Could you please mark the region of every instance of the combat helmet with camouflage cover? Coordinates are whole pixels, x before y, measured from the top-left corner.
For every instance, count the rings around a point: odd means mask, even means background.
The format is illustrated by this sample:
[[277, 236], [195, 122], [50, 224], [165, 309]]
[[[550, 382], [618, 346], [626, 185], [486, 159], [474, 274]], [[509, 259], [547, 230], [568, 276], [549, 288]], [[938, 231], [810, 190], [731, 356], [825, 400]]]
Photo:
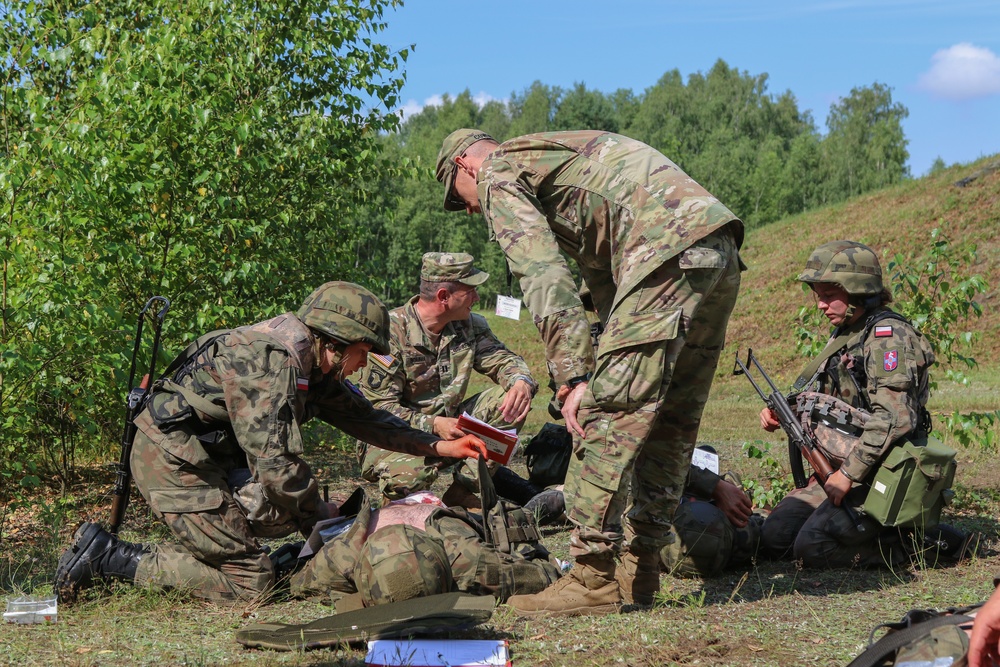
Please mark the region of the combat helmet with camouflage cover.
[[810, 256], [802, 273], [798, 276], [798, 280], [809, 284], [820, 283], [831, 283], [839, 285], [850, 295], [867, 296], [875, 296], [882, 293], [883, 285], [881, 267], [876, 254], [872, 249], [858, 242], [840, 240], [826, 243], [816, 248]]
[[366, 607], [450, 592], [454, 581], [449, 559], [443, 545], [423, 531], [406, 524], [394, 524], [379, 529], [370, 535], [361, 550], [355, 570], [354, 580]]
[[380, 299], [367, 289], [349, 282], [333, 281], [322, 285], [309, 296], [297, 312], [298, 317], [309, 327], [335, 340], [347, 344], [366, 342], [371, 344], [373, 351], [382, 354], [389, 354], [388, 335], [389, 316], [387, 308]]

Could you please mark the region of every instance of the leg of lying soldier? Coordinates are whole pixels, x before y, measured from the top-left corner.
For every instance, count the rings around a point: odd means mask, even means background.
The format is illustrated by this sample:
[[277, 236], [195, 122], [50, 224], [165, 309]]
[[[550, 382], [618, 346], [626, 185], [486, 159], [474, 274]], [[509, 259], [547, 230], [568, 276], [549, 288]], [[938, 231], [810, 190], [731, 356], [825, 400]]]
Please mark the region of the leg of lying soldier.
[[[267, 589], [273, 582], [273, 569], [270, 561], [250, 532], [249, 525], [234, 501], [228, 487], [226, 471], [207, 464], [196, 469], [188, 463], [172, 455], [140, 431], [134, 443], [131, 462], [136, 485], [156, 516], [168, 526], [179, 542], [179, 546], [159, 547], [140, 560], [135, 577], [136, 584], [185, 591], [197, 597], [216, 602], [228, 602], [254, 597]], [[179, 430], [166, 435], [155, 434], [164, 440], [189, 437]]]
[[776, 505], [764, 522], [761, 531], [761, 546], [767, 556], [774, 559], [786, 559], [792, 557], [792, 548], [797, 536], [806, 522], [823, 502], [827, 500], [826, 492], [814, 477], [810, 477], [807, 486], [801, 489], [793, 489]]
[[[806, 521], [795, 540], [793, 550], [794, 557], [801, 560], [805, 566], [815, 568], [896, 566], [906, 561], [908, 556], [897, 529], [884, 529], [874, 520], [862, 514], [860, 518], [865, 531], [858, 531], [853, 521], [844, 509], [826, 499]], [[856, 488], [849, 493], [845, 501], [857, 505], [864, 495], [864, 489]]]
[[366, 449], [362, 464], [362, 476], [366, 481], [377, 483], [383, 495], [391, 500], [397, 500], [410, 494], [430, 489], [438, 477], [441, 466], [440, 460], [414, 456], [382, 449], [369, 445], [365, 445]]
[[477, 594], [492, 594], [502, 603], [513, 595], [522, 595], [540, 592], [560, 577], [560, 571], [555, 565], [544, 559], [529, 560], [503, 553], [484, 541], [482, 533], [454, 511], [441, 509], [436, 511], [427, 519], [425, 528], [428, 535], [440, 541], [449, 557], [456, 590]]

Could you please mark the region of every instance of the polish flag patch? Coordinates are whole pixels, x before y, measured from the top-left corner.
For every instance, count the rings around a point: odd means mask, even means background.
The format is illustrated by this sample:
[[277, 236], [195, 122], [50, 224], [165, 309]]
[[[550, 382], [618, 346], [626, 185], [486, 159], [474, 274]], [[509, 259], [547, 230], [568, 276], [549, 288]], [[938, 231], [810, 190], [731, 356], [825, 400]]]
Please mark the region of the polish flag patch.
[[296, 386], [297, 390], [302, 391], [308, 391], [309, 387], [309, 379], [306, 377], [296, 377]]
[[891, 325], [879, 326], [877, 325], [874, 329], [874, 336], [878, 338], [879, 337], [891, 337], [893, 334], [893, 330]]
[[896, 369], [898, 364], [898, 355], [896, 350], [890, 350], [884, 353], [884, 358], [883, 367], [885, 371], [892, 371]]

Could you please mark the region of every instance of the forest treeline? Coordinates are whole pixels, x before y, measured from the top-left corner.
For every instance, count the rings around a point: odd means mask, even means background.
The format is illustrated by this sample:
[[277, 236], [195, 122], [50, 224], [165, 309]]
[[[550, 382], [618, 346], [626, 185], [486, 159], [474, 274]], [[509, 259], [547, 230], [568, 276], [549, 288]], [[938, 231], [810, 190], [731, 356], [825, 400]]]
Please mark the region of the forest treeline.
[[809, 110], [800, 109], [793, 92], [769, 93], [767, 73], [750, 74], [720, 60], [707, 72], [684, 77], [677, 69], [665, 73], [655, 84], [640, 93], [622, 89], [609, 93], [588, 89], [582, 82], [566, 90], [537, 81], [504, 101], [493, 100], [478, 106], [468, 90], [408, 117], [397, 131], [384, 138], [386, 152], [393, 163], [413, 165], [408, 179], [383, 180], [379, 186], [381, 212], [369, 211], [356, 227], [365, 233], [357, 238], [358, 257], [370, 261], [378, 288], [390, 303], [398, 303], [414, 292], [422, 252], [466, 250], [478, 256], [495, 277], [479, 291], [486, 301], [507, 289], [500, 252], [490, 242], [483, 217], [444, 213], [441, 206], [442, 188], [433, 178], [434, 161], [442, 139], [459, 127], [480, 127], [499, 140], [541, 131], [592, 129], [622, 133], [659, 149], [740, 216], [751, 229], [820, 205], [829, 204], [909, 178], [907, 143], [901, 123], [909, 111], [892, 98], [892, 89], [880, 83], [854, 88], [849, 95], [831, 105], [822, 133]]

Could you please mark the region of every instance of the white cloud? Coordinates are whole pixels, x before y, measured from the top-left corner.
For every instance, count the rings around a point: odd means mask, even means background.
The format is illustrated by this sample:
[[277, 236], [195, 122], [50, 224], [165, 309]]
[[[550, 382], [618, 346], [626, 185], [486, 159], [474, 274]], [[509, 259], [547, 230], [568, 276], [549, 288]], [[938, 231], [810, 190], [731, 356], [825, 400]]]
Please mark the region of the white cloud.
[[932, 67], [919, 78], [918, 87], [936, 97], [954, 100], [964, 100], [1000, 94], [1000, 57], [988, 49], [975, 46], [969, 43], [960, 43], [948, 48], [937, 51], [932, 58]]
[[[411, 116], [418, 113], [428, 106], [441, 106], [443, 102], [443, 95], [437, 94], [427, 98], [421, 103], [411, 99], [400, 107], [399, 112], [403, 121]], [[489, 102], [497, 100], [498, 99], [485, 92], [480, 91], [472, 98], [474, 103], [480, 108]]]

